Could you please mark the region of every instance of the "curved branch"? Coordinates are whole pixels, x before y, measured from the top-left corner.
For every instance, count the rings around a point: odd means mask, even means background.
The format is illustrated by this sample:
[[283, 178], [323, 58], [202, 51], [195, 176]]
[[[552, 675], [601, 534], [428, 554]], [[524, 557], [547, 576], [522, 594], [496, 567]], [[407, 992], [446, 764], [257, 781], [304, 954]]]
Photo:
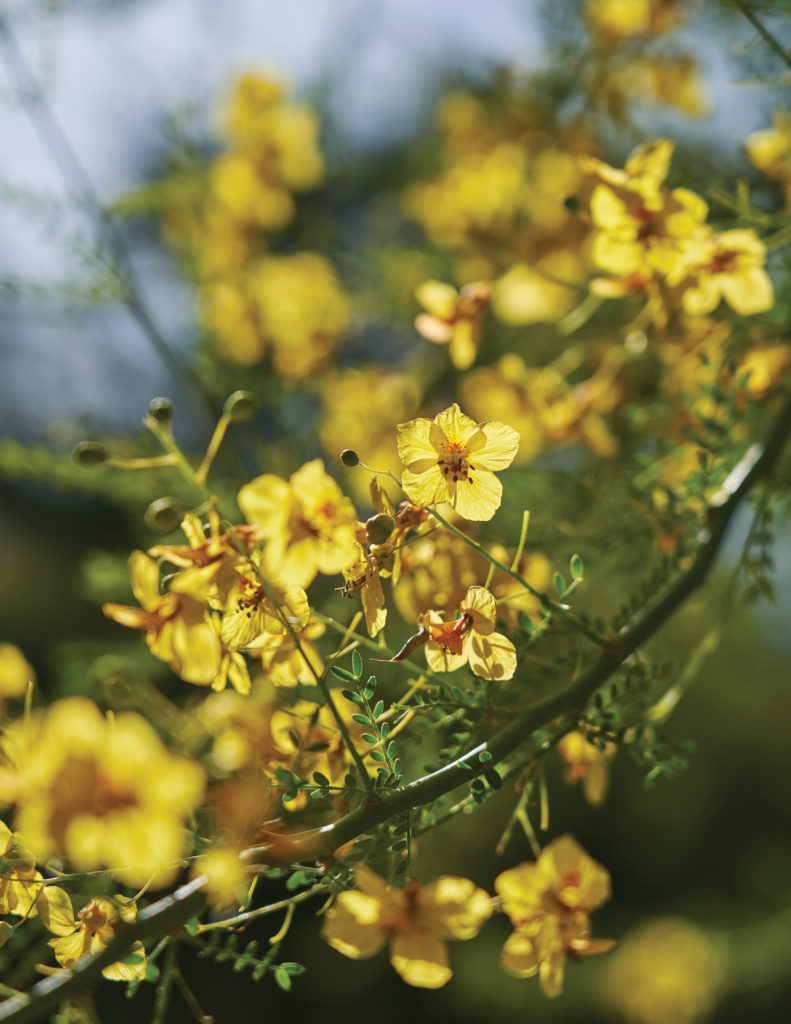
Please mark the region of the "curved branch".
[[363, 802], [361, 806], [336, 822], [302, 836], [278, 836], [274, 843], [250, 848], [242, 855], [247, 860], [260, 863], [281, 864], [301, 859], [326, 857], [339, 847], [395, 815], [429, 803], [471, 779], [470, 769], [479, 767], [479, 754], [489, 752], [492, 763], [500, 761], [530, 738], [531, 734], [560, 716], [581, 713], [594, 692], [643, 644], [660, 629], [670, 617], [704, 581], [716, 558], [728, 528], [740, 503], [757, 482], [771, 473], [791, 432], [791, 404], [790, 400], [778, 415], [763, 446], [753, 445], [732, 472], [719, 492], [698, 535], [700, 544], [692, 565], [622, 631], [612, 645], [603, 652], [577, 681], [521, 711], [503, 728], [458, 759], [427, 776]]
[[66, 999], [94, 985], [99, 981], [102, 970], [126, 957], [135, 942], [162, 935], [183, 925], [189, 918], [200, 914], [205, 909], [205, 899], [201, 890], [206, 882], [206, 876], [199, 876], [162, 899], [141, 911], [135, 921], [119, 927], [114, 937], [102, 951], [80, 959], [73, 968], [63, 970], [38, 982], [28, 993], [13, 997], [0, 1004], [0, 1021], [9, 1024], [31, 1024], [50, 1014]]

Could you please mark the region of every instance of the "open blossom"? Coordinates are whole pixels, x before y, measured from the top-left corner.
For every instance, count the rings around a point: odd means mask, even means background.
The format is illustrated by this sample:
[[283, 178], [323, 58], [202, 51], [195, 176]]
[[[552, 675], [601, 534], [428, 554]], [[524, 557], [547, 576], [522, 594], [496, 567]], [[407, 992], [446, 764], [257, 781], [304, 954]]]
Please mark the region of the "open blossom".
[[686, 312], [696, 316], [712, 312], [723, 298], [738, 314], [749, 315], [769, 310], [774, 302], [773, 284], [765, 270], [766, 248], [752, 229], [735, 229], [720, 233], [710, 239], [704, 255], [688, 272], [689, 276], [684, 288], [682, 303]]
[[452, 363], [458, 369], [467, 369], [475, 360], [480, 337], [480, 321], [491, 301], [492, 289], [488, 282], [480, 281], [467, 284], [459, 291], [449, 284], [434, 280], [427, 280], [417, 288], [416, 297], [427, 311], [418, 315], [415, 320], [415, 326], [418, 332], [428, 340], [438, 344], [448, 344]]
[[186, 847], [186, 822], [202, 800], [205, 774], [198, 763], [168, 752], [151, 726], [141, 716], [127, 711], [107, 720], [91, 701], [78, 697], [57, 701], [46, 712], [10, 724], [0, 744], [0, 804], [16, 803], [15, 821], [34, 855], [42, 861], [54, 856], [65, 856], [76, 869], [84, 872], [107, 866], [125, 885], [140, 886], [150, 882], [156, 889], [174, 880]]
[[432, 670], [444, 672], [453, 671], [468, 663], [474, 673], [482, 678], [507, 680], [513, 677], [516, 667], [516, 651], [510, 639], [495, 631], [496, 615], [496, 602], [494, 596], [482, 586], [471, 586], [460, 604], [458, 617], [447, 621], [437, 610], [429, 610], [420, 620], [420, 624], [429, 634], [426, 650], [427, 663]]
[[174, 672], [187, 682], [204, 686], [212, 684], [220, 671], [223, 649], [218, 627], [207, 606], [188, 592], [182, 592], [183, 586], [189, 591], [194, 584], [194, 575], [204, 570], [190, 569], [176, 576], [165, 593], [161, 593], [159, 567], [153, 558], [139, 550], [133, 552], [129, 560], [131, 582], [134, 595], [140, 603], [140, 608], [111, 603], [104, 604], [102, 610], [106, 616], [127, 627], [144, 630], [147, 645], [155, 656], [170, 665]]
[[602, 751], [587, 739], [583, 733], [578, 730], [574, 730], [563, 737], [558, 744], [558, 751], [566, 766], [564, 775], [566, 783], [573, 784], [582, 782], [585, 798], [590, 805], [595, 806], [602, 804], [606, 795], [609, 782], [609, 762], [614, 757], [616, 750], [612, 744], [607, 744]]
[[[115, 936], [117, 925], [122, 922], [132, 922], [136, 916], [136, 906], [130, 902], [120, 903], [101, 897], [92, 898], [79, 912], [75, 920], [69, 897], [63, 890], [48, 886], [40, 899], [40, 915], [45, 926], [58, 937], [49, 941], [58, 962], [63, 968], [71, 968], [81, 957], [99, 952], [105, 948]], [[135, 941], [129, 950], [128, 959], [134, 958], [135, 963], [119, 962], [110, 965], [102, 970], [102, 976], [110, 980], [127, 981], [144, 976], [146, 970], [145, 951], [141, 941]]]
[[352, 502], [343, 495], [338, 485], [326, 472], [320, 458], [305, 464], [286, 481], [270, 473], [257, 477], [238, 492], [238, 503], [248, 521], [258, 527], [261, 535], [267, 542], [263, 566], [266, 573], [282, 584], [303, 587], [308, 586], [318, 573], [333, 574], [342, 572], [357, 556], [356, 530], [357, 518]]
[[543, 993], [550, 997], [558, 995], [562, 990], [565, 959], [608, 952], [614, 944], [611, 940], [595, 940], [590, 937], [590, 914], [610, 897], [610, 878], [608, 872], [588, 855], [571, 836], [565, 835], [554, 840], [544, 849], [535, 863], [523, 863], [500, 874], [495, 882], [495, 888], [515, 929], [504, 945], [501, 958], [504, 969], [518, 977], [529, 977], [538, 973]]
[[402, 478], [402, 487], [413, 505], [424, 506], [447, 502], [465, 519], [481, 521], [491, 519], [502, 500], [502, 485], [492, 471], [506, 469], [513, 460], [519, 445], [519, 435], [511, 427], [496, 421], [477, 424], [462, 412], [456, 403], [431, 420], [421, 417], [398, 426], [398, 451], [405, 468]]
[[397, 973], [410, 985], [425, 988], [438, 988], [446, 984], [452, 976], [445, 939], [467, 940], [474, 937], [491, 914], [492, 904], [488, 894], [463, 877], [444, 876], [427, 885], [412, 881], [401, 889], [389, 885], [368, 868], [359, 867], [354, 878], [360, 890], [342, 891], [326, 915], [321, 936], [337, 951], [355, 960], [373, 957], [389, 944], [390, 960]]

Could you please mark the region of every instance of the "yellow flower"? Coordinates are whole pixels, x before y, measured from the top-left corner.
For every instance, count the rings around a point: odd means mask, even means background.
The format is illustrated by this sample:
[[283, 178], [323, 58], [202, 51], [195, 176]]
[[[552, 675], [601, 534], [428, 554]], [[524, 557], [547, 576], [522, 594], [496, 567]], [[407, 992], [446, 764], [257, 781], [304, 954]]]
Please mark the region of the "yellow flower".
[[491, 286], [485, 280], [464, 285], [459, 293], [452, 285], [433, 280], [427, 280], [416, 289], [416, 298], [429, 312], [417, 315], [415, 322], [416, 330], [428, 340], [440, 344], [448, 344], [451, 361], [456, 369], [466, 369], [475, 361], [480, 337], [480, 322], [491, 301]]
[[43, 885], [43, 876], [36, 870], [34, 857], [27, 847], [20, 833], [14, 833], [0, 820], [0, 910], [0, 914], [14, 915], [24, 917], [36, 913], [35, 906], [36, 898]]
[[338, 485], [326, 472], [321, 460], [317, 459], [307, 463], [294, 473], [287, 482], [276, 476], [267, 474], [257, 477], [238, 492], [238, 503], [248, 521], [258, 527], [261, 536], [267, 540], [264, 556], [264, 568], [268, 574], [284, 585], [307, 587], [319, 572], [329, 574], [341, 573], [357, 556], [356, 530], [357, 518], [352, 502], [343, 495]]
[[430, 636], [426, 646], [426, 661], [433, 671], [451, 672], [468, 663], [475, 675], [492, 680], [506, 680], [513, 677], [516, 667], [516, 651], [510, 639], [494, 631], [496, 620], [496, 602], [494, 596], [483, 587], [471, 586], [459, 607], [459, 617], [446, 622], [438, 611], [430, 610], [419, 620]]
[[791, 178], [791, 118], [787, 111], [775, 111], [773, 115], [773, 128], [755, 132], [748, 137], [745, 144], [748, 157], [753, 165], [771, 177], [785, 181]]
[[193, 877], [204, 875], [208, 878], [205, 889], [210, 906], [220, 909], [226, 909], [240, 904], [244, 898], [249, 884], [250, 872], [240, 860], [240, 850], [232, 846], [217, 846], [209, 850], [198, 858], [193, 869]]
[[445, 939], [467, 940], [474, 937], [492, 913], [489, 895], [465, 878], [444, 876], [425, 886], [413, 880], [403, 889], [393, 888], [366, 867], [358, 867], [355, 880], [359, 890], [342, 891], [326, 915], [321, 936], [337, 951], [353, 959], [364, 959], [374, 956], [388, 944], [391, 963], [403, 980], [416, 987], [438, 988], [446, 984], [452, 976]]
[[689, 272], [688, 284], [683, 284], [682, 304], [685, 311], [696, 317], [713, 311], [723, 298], [738, 314], [749, 315], [768, 310], [774, 305], [774, 296], [772, 283], [764, 268], [766, 249], [753, 230], [735, 229], [721, 233], [710, 240], [705, 256]]
[[581, 732], [575, 730], [563, 737], [558, 744], [558, 752], [566, 765], [565, 780], [570, 784], [582, 781], [586, 800], [593, 806], [598, 806], [604, 801], [609, 781], [609, 772], [608, 763], [615, 754], [615, 748], [609, 743], [604, 751], [590, 743]]
[[301, 587], [281, 587], [269, 584], [275, 599], [268, 597], [257, 562], [261, 560], [254, 555], [248, 563], [239, 567], [237, 582], [230, 590], [226, 610], [222, 620], [221, 634], [224, 646], [231, 651], [256, 648], [266, 642], [267, 635], [287, 633], [286, 621], [295, 629], [301, 629], [308, 621], [310, 610], [306, 593]]
[[326, 626], [311, 616], [303, 627], [294, 627], [299, 641], [299, 647], [289, 633], [273, 634], [265, 638], [260, 646], [256, 645], [256, 653], [260, 655], [262, 666], [268, 682], [275, 686], [293, 687], [300, 683], [315, 684], [316, 676], [323, 672], [323, 661], [313, 641], [324, 633]]
[[590, 936], [590, 913], [610, 897], [610, 880], [608, 872], [585, 853], [571, 836], [566, 835], [552, 841], [543, 851], [535, 863], [525, 863], [501, 873], [495, 881], [495, 888], [515, 929], [504, 946], [501, 959], [505, 969], [518, 977], [528, 977], [538, 973], [543, 993], [550, 997], [561, 994], [565, 957], [575, 958], [606, 952], [614, 946], [611, 940], [593, 940]]
[[63, 854], [78, 871], [107, 867], [125, 884], [138, 887], [150, 881], [158, 888], [174, 880], [185, 848], [185, 822], [201, 801], [205, 774], [197, 763], [168, 752], [148, 723], [137, 714], [123, 713], [108, 721], [94, 704], [83, 698], [69, 698], [54, 703], [46, 712], [11, 725], [3, 738], [2, 751], [15, 782], [0, 797], [17, 804], [15, 821], [39, 860]]
[[35, 673], [24, 657], [21, 651], [15, 645], [7, 643], [0, 643], [0, 704], [3, 698], [16, 698], [24, 696], [28, 681], [35, 682]]
[[519, 446], [519, 435], [510, 427], [496, 421], [478, 424], [462, 413], [458, 405], [454, 404], [431, 420], [419, 418], [398, 426], [398, 453], [406, 467], [402, 479], [402, 486], [410, 501], [421, 507], [448, 501], [463, 518], [471, 520], [490, 520], [501, 503], [502, 486], [492, 471], [505, 469], [511, 464]]
[[109, 603], [103, 605], [102, 610], [106, 616], [127, 627], [144, 630], [147, 645], [155, 656], [170, 665], [174, 672], [187, 682], [204, 686], [212, 684], [219, 673], [223, 654], [219, 630], [207, 607], [188, 593], [179, 593], [181, 585], [189, 590], [194, 583], [194, 577], [187, 572], [176, 577], [164, 594], [160, 592], [159, 569], [156, 562], [142, 551], [134, 551], [129, 559], [130, 573], [133, 592], [142, 607], [138, 608]]
[[608, 1002], [617, 1009], [630, 1024], [694, 1024], [708, 1019], [718, 1000], [727, 976], [728, 964], [725, 950], [691, 922], [678, 918], [659, 918], [651, 921], [626, 938], [607, 966], [603, 980], [603, 990]]
[[[46, 927], [60, 937], [49, 941], [59, 964], [66, 969], [73, 967], [81, 957], [99, 952], [105, 948], [114, 937], [119, 920], [127, 922], [135, 920], [136, 908], [133, 902], [118, 904], [106, 898], [96, 897], [80, 910], [77, 916], [78, 920], [74, 920], [70, 899], [64, 891], [47, 886], [39, 903], [46, 901], [46, 912], [40, 907], [40, 915]], [[128, 958], [135, 959], [134, 963], [118, 962], [110, 965], [102, 970], [102, 976], [110, 980], [128, 981], [145, 976], [146, 967], [145, 951], [141, 942], [137, 941], [130, 948]]]

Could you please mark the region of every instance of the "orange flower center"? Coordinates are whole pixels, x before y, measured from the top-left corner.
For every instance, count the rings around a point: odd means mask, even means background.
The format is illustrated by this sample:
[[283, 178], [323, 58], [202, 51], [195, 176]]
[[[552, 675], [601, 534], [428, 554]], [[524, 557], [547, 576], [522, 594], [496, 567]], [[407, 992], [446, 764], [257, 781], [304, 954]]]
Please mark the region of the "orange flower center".
[[432, 641], [439, 643], [445, 651], [459, 656], [462, 652], [463, 640], [472, 628], [472, 616], [468, 613], [464, 613], [461, 618], [451, 622], [428, 626]]

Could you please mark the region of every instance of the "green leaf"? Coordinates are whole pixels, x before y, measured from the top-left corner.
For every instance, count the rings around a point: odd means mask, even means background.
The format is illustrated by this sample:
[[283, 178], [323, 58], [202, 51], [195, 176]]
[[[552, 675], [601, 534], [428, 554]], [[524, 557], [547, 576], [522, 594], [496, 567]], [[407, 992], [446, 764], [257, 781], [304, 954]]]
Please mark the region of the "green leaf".
[[362, 725], [370, 725], [370, 719], [365, 715], [357, 713], [351, 716], [352, 720]]
[[561, 596], [564, 594], [566, 588], [564, 580], [562, 576], [559, 572], [555, 572], [553, 579], [553, 584], [558, 595]]
[[372, 714], [374, 719], [378, 719], [384, 711], [384, 700], [379, 700], [375, 706]]
[[373, 696], [375, 691], [376, 685], [376, 680], [375, 676], [370, 676], [364, 689], [363, 694], [366, 700], [370, 700]]
[[313, 771], [312, 776], [313, 780], [321, 787], [326, 787], [330, 785], [330, 780], [322, 773], [318, 771]]
[[359, 704], [363, 703], [363, 698], [358, 694], [352, 691], [344, 688], [341, 692], [342, 696], [348, 701], [353, 702]]
[[364, 742], [371, 744], [376, 744], [378, 741], [378, 737], [369, 733], [362, 733], [361, 736]]
[[331, 673], [341, 680], [353, 683], [356, 682], [355, 676], [349, 671], [338, 666], [331, 666]]
[[295, 962], [285, 962], [280, 964], [278, 969], [285, 971], [288, 974], [292, 976], [298, 976], [304, 974], [307, 970], [305, 966]]
[[576, 553], [571, 557], [569, 565], [571, 574], [573, 579], [576, 580], [582, 579], [584, 574], [584, 566], [581, 557]]
[[292, 984], [291, 975], [279, 965], [274, 972], [274, 978], [277, 985], [284, 991], [290, 991]]
[[387, 757], [391, 760], [394, 758], [397, 752], [397, 745], [395, 740], [391, 740], [387, 747], [386, 754], [387, 752]]
[[193, 936], [199, 933], [201, 925], [198, 917], [191, 917], [185, 924], [185, 929], [188, 934]]
[[386, 758], [380, 751], [372, 750], [370, 753], [370, 757], [374, 760], [378, 762], [385, 762]]
[[363, 661], [359, 651], [355, 649], [352, 654], [352, 669], [354, 676], [358, 679], [361, 677], [363, 669]]
[[150, 962], [146, 964], [145, 975], [145, 980], [151, 982], [156, 981], [159, 977], [160, 971], [156, 964]]

